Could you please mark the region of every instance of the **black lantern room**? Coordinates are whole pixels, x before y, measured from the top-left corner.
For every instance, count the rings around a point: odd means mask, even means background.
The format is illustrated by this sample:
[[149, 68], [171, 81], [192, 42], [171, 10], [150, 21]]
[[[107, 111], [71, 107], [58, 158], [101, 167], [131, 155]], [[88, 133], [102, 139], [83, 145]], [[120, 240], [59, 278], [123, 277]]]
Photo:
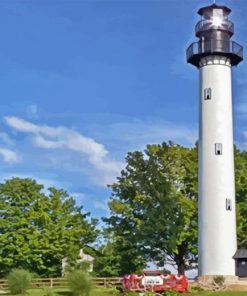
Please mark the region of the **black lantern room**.
[[193, 43], [188, 47], [187, 52], [187, 61], [198, 68], [201, 58], [210, 55], [216, 55], [225, 56], [229, 58], [232, 66], [239, 64], [243, 59], [243, 47], [237, 43], [230, 40], [234, 33], [234, 24], [228, 19], [231, 9], [225, 6], [221, 6], [214, 3], [213, 5], [205, 7], [199, 9], [198, 13], [201, 17], [201, 19], [196, 25], [195, 30], [195, 34], [199, 39], [199, 41]]

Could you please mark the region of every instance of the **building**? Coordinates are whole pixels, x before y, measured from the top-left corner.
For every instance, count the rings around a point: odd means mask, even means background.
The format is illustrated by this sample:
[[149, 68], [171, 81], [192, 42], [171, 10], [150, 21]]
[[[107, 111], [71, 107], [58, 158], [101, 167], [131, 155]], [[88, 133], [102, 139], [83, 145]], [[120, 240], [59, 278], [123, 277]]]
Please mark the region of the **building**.
[[198, 12], [201, 18], [195, 28], [195, 34], [198, 40], [190, 45], [187, 50], [187, 62], [198, 68], [200, 80], [199, 93], [199, 105], [200, 109], [199, 118], [199, 276], [208, 277], [217, 275], [230, 276], [235, 276], [235, 263], [233, 257], [237, 249], [236, 230], [235, 191], [233, 136], [232, 93], [232, 67], [238, 65], [243, 59], [243, 47], [230, 39], [234, 33], [234, 24], [228, 19], [231, 9], [225, 6], [215, 4], [200, 8]]
[[[79, 257], [77, 261], [78, 265], [79, 265], [84, 262], [88, 264], [88, 272], [92, 272], [93, 271], [93, 267], [94, 257], [90, 255], [84, 253], [82, 248], [79, 252]], [[64, 276], [69, 265], [68, 258], [66, 257], [65, 256], [62, 260], [62, 276]]]
[[240, 249], [238, 250], [237, 250], [233, 257], [234, 260], [235, 258], [236, 274], [237, 276], [242, 277], [247, 277], [247, 250], [245, 249]]

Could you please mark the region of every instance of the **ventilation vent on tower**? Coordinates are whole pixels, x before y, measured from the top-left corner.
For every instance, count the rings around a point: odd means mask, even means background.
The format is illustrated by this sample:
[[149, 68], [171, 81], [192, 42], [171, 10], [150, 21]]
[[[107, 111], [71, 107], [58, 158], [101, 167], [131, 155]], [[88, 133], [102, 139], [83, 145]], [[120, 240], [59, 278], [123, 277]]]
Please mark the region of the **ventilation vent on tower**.
[[216, 143], [215, 146], [215, 154], [218, 155], [222, 155], [222, 144], [220, 143]]
[[211, 88], [205, 88], [204, 91], [204, 100], [210, 100], [211, 98]]

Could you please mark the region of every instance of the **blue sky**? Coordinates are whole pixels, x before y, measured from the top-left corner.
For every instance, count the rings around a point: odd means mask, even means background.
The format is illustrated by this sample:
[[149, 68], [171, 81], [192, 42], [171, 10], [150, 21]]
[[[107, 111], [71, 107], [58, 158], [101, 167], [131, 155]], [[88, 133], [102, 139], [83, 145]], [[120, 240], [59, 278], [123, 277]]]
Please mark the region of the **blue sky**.
[[[56, 0], [31, 1], [1, 0], [0, 6], [0, 150], [1, 180], [15, 176], [35, 178], [46, 186], [54, 186], [68, 190], [85, 209], [91, 212], [93, 217], [107, 216], [107, 202], [110, 192], [105, 185], [112, 183], [124, 165], [124, 159], [128, 151], [143, 149], [147, 143], [159, 143], [170, 140], [188, 146], [193, 145], [197, 138], [198, 98], [198, 74], [196, 69], [185, 63], [185, 48], [195, 40], [194, 27], [198, 17], [196, 13], [199, 7], [213, 3], [209, 1], [189, 0], [115, 0], [110, 1]], [[235, 143], [244, 150], [247, 144], [247, 107], [246, 96], [247, 68], [245, 62], [233, 70]], [[236, 33], [233, 39], [244, 45], [247, 45], [247, 29], [245, 17], [247, 10], [247, 0], [220, 2], [230, 6], [233, 10], [231, 18], [235, 23]]]

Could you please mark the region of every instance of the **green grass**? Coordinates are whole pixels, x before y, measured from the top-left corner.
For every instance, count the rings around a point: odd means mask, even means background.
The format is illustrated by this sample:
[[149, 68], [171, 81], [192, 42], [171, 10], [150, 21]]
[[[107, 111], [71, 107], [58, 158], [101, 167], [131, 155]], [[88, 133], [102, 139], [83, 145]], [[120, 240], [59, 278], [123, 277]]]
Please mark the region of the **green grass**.
[[[247, 296], [247, 292], [211, 292], [205, 291], [203, 292], [196, 292], [185, 294], [181, 294], [181, 296], [217, 296]], [[90, 296], [107, 296], [111, 295], [113, 296], [115, 295], [108, 292], [110, 291], [106, 289], [102, 289], [100, 290], [99, 289], [92, 291], [92, 292]]]
[[[90, 296], [113, 296], [117, 295], [114, 292], [115, 289], [114, 289], [96, 288], [95, 290], [94, 288], [90, 294]], [[45, 289], [31, 289], [27, 291], [27, 296], [45, 296], [47, 290]], [[56, 289], [52, 290], [57, 296], [72, 296], [72, 294], [69, 290], [65, 289], [61, 290], [54, 290]], [[13, 296], [9, 294], [8, 294], [7, 296]]]
[[113, 296], [117, 295], [113, 292], [115, 290], [111, 289], [107, 289], [101, 288], [103, 289], [96, 289], [91, 292], [90, 296]]
[[247, 295], [247, 292], [229, 292], [231, 291], [223, 292], [215, 292], [209, 291], [205, 291], [203, 292], [196, 292], [185, 294], [183, 295], [199, 296], [242, 296]]
[[[247, 292], [218, 292], [205, 291], [201, 292], [196, 292], [185, 294], [181, 294], [181, 296], [247, 296]], [[90, 294], [90, 296], [116, 296], [118, 295], [114, 293], [114, 289], [96, 288]], [[27, 296], [45, 296], [47, 290], [43, 289], [33, 289], [28, 291], [26, 295]], [[64, 290], [51, 290], [58, 296], [72, 296], [71, 292], [68, 290], [62, 289]], [[7, 294], [5, 295], [9, 296], [13, 295]]]

